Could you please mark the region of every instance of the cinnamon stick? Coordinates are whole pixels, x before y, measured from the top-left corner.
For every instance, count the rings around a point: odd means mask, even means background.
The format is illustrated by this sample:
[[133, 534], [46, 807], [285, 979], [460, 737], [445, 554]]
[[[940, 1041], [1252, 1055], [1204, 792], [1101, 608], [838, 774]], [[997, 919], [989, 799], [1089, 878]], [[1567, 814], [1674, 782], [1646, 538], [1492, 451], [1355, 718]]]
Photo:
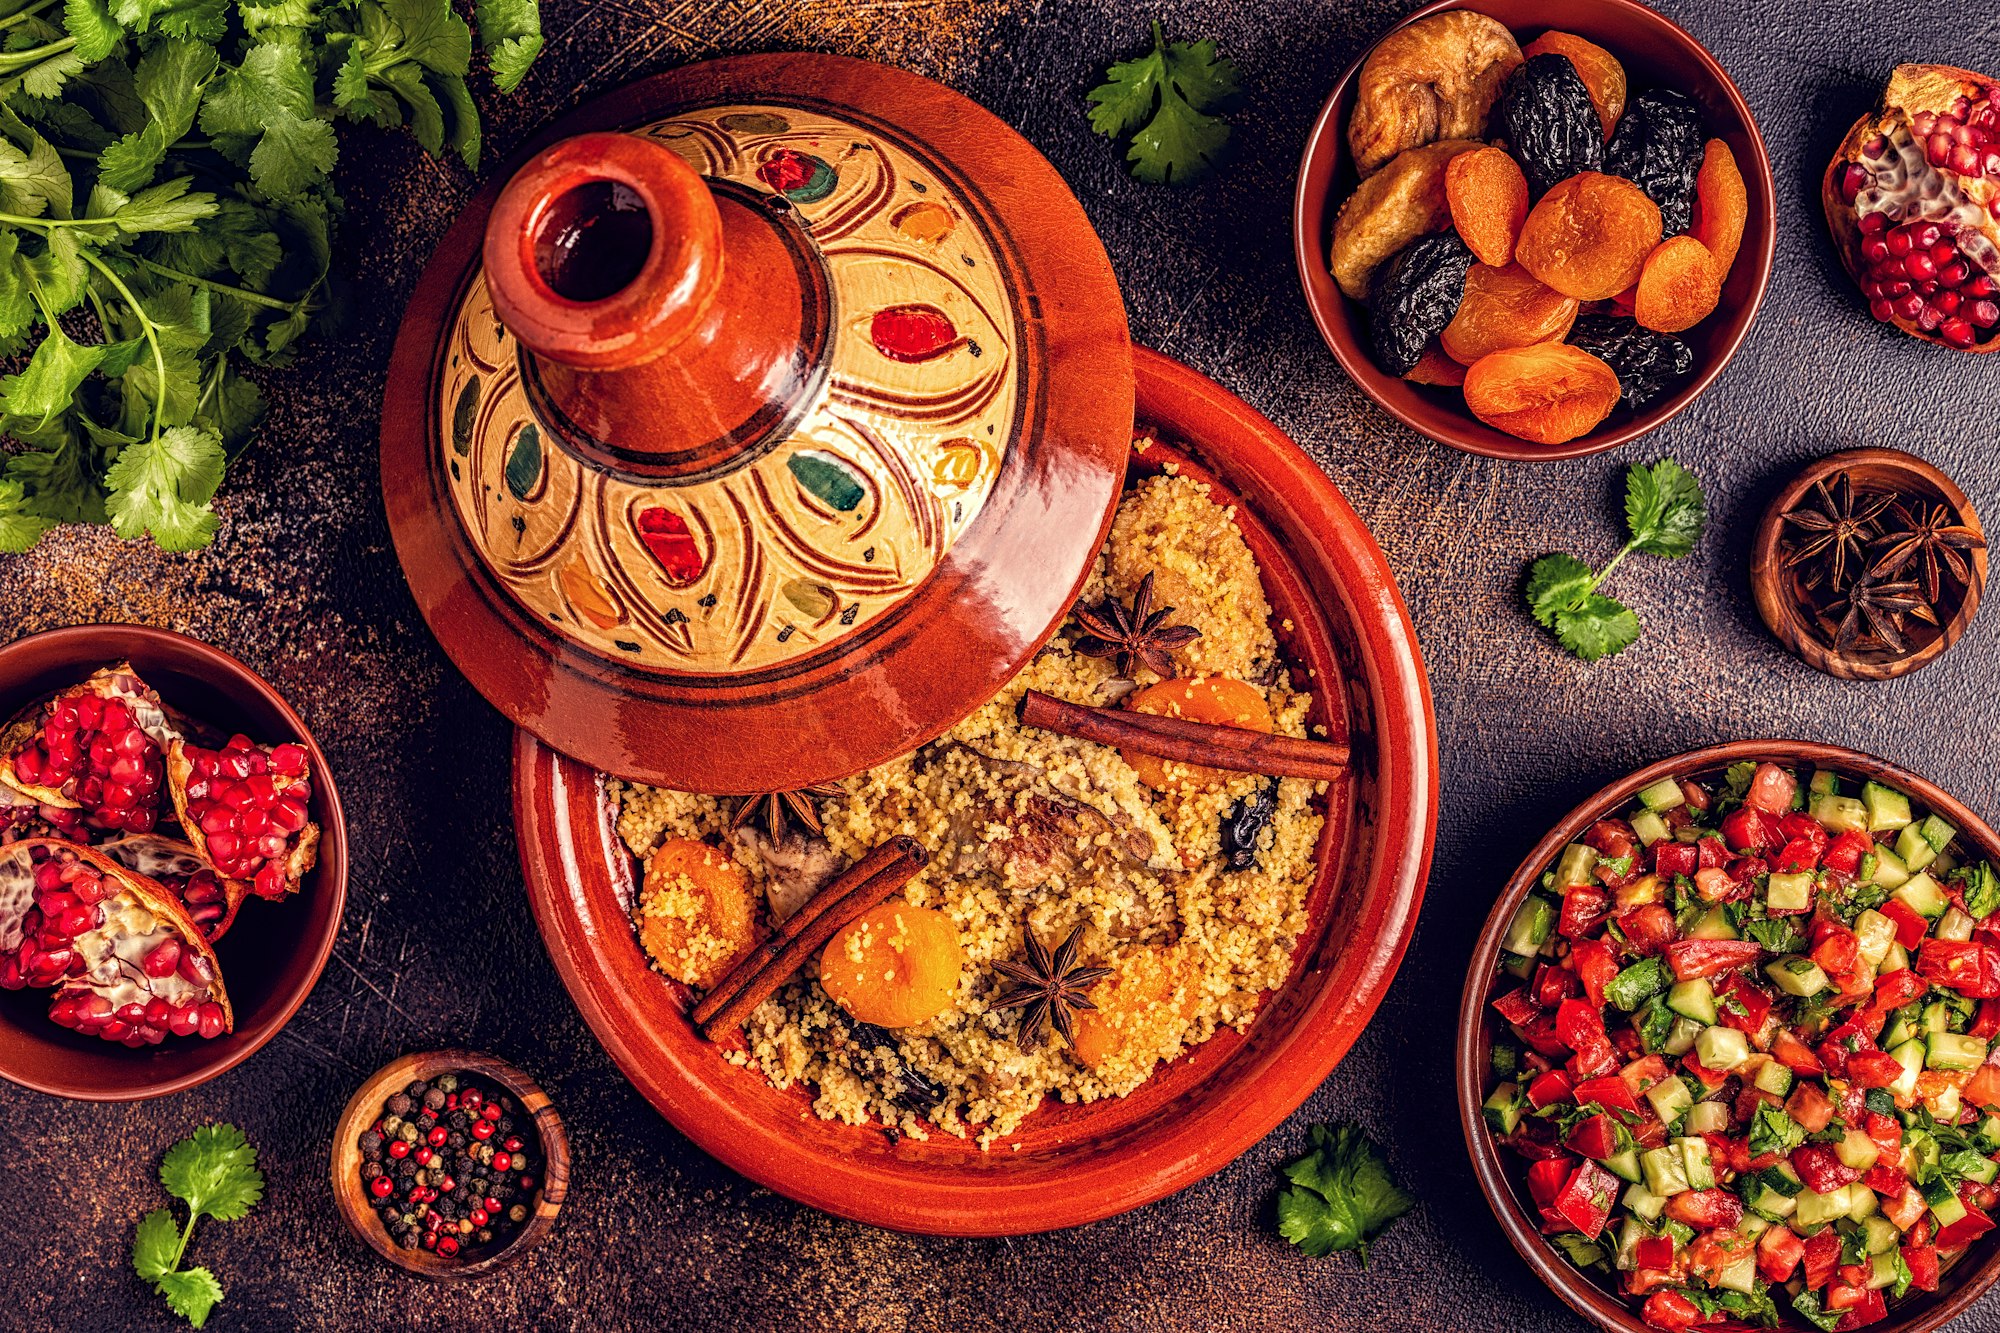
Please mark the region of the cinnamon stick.
[[748, 1016], [841, 929], [900, 889], [927, 864], [927, 852], [912, 838], [900, 834], [871, 849], [863, 858], [820, 889], [742, 960], [694, 1007], [692, 1019], [708, 1039], [741, 1026]]
[[1018, 714], [1025, 725], [1109, 746], [1141, 752], [1174, 762], [1273, 776], [1328, 780], [1340, 777], [1348, 768], [1350, 753], [1345, 745], [1139, 712], [1071, 703], [1031, 689], [1022, 698]]

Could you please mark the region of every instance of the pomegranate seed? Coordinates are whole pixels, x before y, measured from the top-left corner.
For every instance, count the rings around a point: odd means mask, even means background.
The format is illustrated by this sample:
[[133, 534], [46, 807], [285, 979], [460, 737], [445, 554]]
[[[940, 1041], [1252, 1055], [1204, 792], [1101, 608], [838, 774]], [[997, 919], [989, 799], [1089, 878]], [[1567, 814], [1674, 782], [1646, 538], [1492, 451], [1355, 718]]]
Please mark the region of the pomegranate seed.
[[1976, 335], [1972, 325], [1964, 318], [1953, 318], [1947, 320], [1939, 327], [1938, 331], [1943, 340], [1954, 347], [1969, 348], [1976, 342]]
[[95, 929], [102, 922], [102, 911], [98, 906], [79, 904], [64, 911], [60, 923], [62, 932], [72, 938]]
[[1890, 254], [1900, 257], [1909, 255], [1914, 248], [1912, 233], [1906, 228], [1900, 227], [1886, 234], [1885, 243]]
[[198, 1013], [195, 1005], [184, 1005], [175, 1009], [168, 1019], [168, 1028], [171, 1033], [178, 1036], [192, 1036], [198, 1029]]
[[303, 776], [307, 770], [307, 753], [302, 745], [287, 742], [274, 747], [270, 754], [270, 765], [273, 772], [286, 776]]
[[1955, 259], [1943, 265], [1938, 269], [1938, 280], [1944, 287], [1955, 288], [1963, 286], [1971, 271], [1962, 259]]
[[224, 1012], [220, 1004], [214, 1001], [205, 1001], [198, 1007], [198, 1030], [203, 1039], [213, 1039], [220, 1036], [226, 1030], [227, 1022]]
[[170, 1018], [174, 1008], [164, 997], [154, 996], [144, 1005], [144, 1016], [147, 1023], [155, 1027], [163, 1026]]
[[1924, 309], [1924, 303], [1921, 297], [1911, 292], [1896, 299], [1892, 304], [1893, 311], [1899, 317], [1905, 319], [1916, 319]]
[[1862, 215], [1859, 222], [1860, 230], [1866, 235], [1877, 235], [1887, 230], [1890, 221], [1886, 214], [1877, 212]]
[[2000, 303], [1984, 299], [1971, 302], [1965, 309], [1966, 316], [1971, 323], [1980, 328], [1991, 328], [2000, 323]]
[[1962, 299], [1956, 291], [1944, 290], [1939, 292], [1932, 298], [1930, 303], [1933, 308], [1946, 315], [1956, 314]]
[[150, 977], [161, 978], [173, 975], [178, 969], [182, 953], [181, 943], [171, 936], [163, 940], [145, 955], [142, 968]]
[[197, 986], [206, 986], [214, 980], [213, 967], [201, 953], [187, 948], [183, 953], [178, 968], [180, 974], [184, 979]]

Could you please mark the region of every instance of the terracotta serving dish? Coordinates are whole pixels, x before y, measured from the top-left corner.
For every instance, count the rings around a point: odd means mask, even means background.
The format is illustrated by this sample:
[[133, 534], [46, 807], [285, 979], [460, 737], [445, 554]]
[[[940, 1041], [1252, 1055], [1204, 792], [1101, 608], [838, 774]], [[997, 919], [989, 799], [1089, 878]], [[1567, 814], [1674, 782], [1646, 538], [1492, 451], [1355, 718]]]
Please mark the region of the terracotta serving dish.
[[[355, 1235], [387, 1261], [406, 1271], [436, 1282], [480, 1277], [516, 1262], [548, 1235], [566, 1196], [569, 1178], [569, 1149], [563, 1122], [544, 1090], [520, 1069], [496, 1057], [466, 1050], [450, 1049], [401, 1056], [379, 1069], [359, 1087], [345, 1108], [335, 1129], [330, 1157], [330, 1184], [341, 1215]], [[377, 1120], [388, 1097], [414, 1082], [449, 1073], [465, 1073], [506, 1089], [529, 1115], [541, 1145], [540, 1181], [529, 1216], [506, 1242], [487, 1252], [445, 1258], [422, 1248], [405, 1249], [395, 1243], [372, 1208], [359, 1172], [361, 1165], [360, 1136]]]
[[1784, 567], [1783, 541], [1805, 535], [1783, 522], [1784, 515], [1807, 502], [1815, 483], [1846, 471], [1861, 490], [1888, 489], [1929, 502], [1950, 504], [1960, 522], [1983, 534], [1979, 519], [1966, 495], [1949, 476], [1924, 460], [1895, 448], [1865, 448], [1830, 454], [1806, 466], [1778, 493], [1762, 517], [1752, 548], [1751, 583], [1759, 611], [1768, 627], [1784, 646], [1810, 665], [1835, 677], [1868, 680], [1889, 680], [1929, 665], [1960, 639], [1978, 610], [1988, 566], [1988, 553], [1984, 548], [1965, 552], [1973, 575], [1968, 585], [1946, 584], [1959, 594], [1939, 609], [1941, 624], [1933, 627], [1913, 620], [1908, 622], [1909, 650], [1901, 654], [1857, 649], [1841, 651], [1826, 642], [1812, 625], [1793, 571]]
[[1749, 332], [1770, 280], [1775, 238], [1774, 186], [1764, 142], [1746, 102], [1713, 56], [1677, 23], [1633, 0], [1437, 0], [1408, 15], [1391, 32], [1443, 10], [1469, 8], [1505, 24], [1523, 45], [1545, 30], [1556, 29], [1584, 37], [1610, 51], [1624, 65], [1633, 91], [1655, 85], [1683, 90], [1701, 106], [1709, 135], [1726, 141], [1740, 168], [1749, 195], [1749, 217], [1738, 256], [1724, 285], [1719, 309], [1682, 337], [1696, 353], [1696, 371], [1680, 388], [1639, 414], [1620, 407], [1593, 432], [1559, 445], [1542, 445], [1490, 428], [1470, 414], [1458, 389], [1419, 386], [1377, 368], [1367, 347], [1366, 310], [1343, 294], [1329, 270], [1332, 226], [1341, 205], [1358, 184], [1345, 139], [1365, 52], [1344, 72], [1309, 135], [1300, 168], [1294, 206], [1294, 251], [1308, 306], [1322, 335], [1347, 373], [1376, 403], [1422, 435], [1467, 452], [1523, 461], [1547, 461], [1605, 451], [1643, 436], [1678, 415], [1716, 379]]
[[267, 683], [239, 661], [215, 647], [169, 631], [133, 625], [89, 625], [42, 632], [0, 647], [0, 717], [7, 717], [56, 690], [75, 684], [103, 665], [127, 659], [166, 702], [218, 728], [237, 729], [266, 744], [295, 740], [309, 752], [313, 785], [309, 814], [322, 830], [317, 861], [296, 897], [282, 902], [247, 900], [217, 949], [235, 1016], [234, 1031], [215, 1039], [170, 1037], [159, 1046], [136, 1050], [66, 1030], [47, 1019], [50, 991], [0, 992], [0, 1077], [52, 1095], [98, 1101], [135, 1100], [172, 1094], [199, 1085], [241, 1063], [273, 1038], [312, 990], [335, 943], [344, 905], [348, 852], [340, 801], [327, 760], [296, 712]]
[[1185, 446], [1187, 468], [1241, 498], [1238, 520], [1262, 566], [1288, 659], [1312, 672], [1316, 720], [1354, 747], [1353, 770], [1331, 789], [1309, 919], [1288, 983], [1268, 997], [1247, 1034], [1223, 1033], [1155, 1076], [1130, 1097], [1083, 1106], [1046, 1105], [992, 1152], [943, 1134], [891, 1143], [875, 1126], [846, 1126], [814, 1118], [803, 1087], [780, 1093], [753, 1072], [728, 1064], [689, 1024], [690, 994], [650, 970], [630, 927], [633, 863], [611, 829], [603, 776], [518, 732], [515, 756], [516, 822], [532, 906], [559, 972], [601, 1041], [643, 1094], [696, 1143], [743, 1174], [817, 1208], [889, 1228], [938, 1234], [999, 1235], [1078, 1225], [1146, 1204], [1218, 1170], [1273, 1128], [1326, 1078], [1376, 1009], [1413, 930], [1435, 829], [1435, 727], [1415, 636], [1378, 546], [1327, 477], [1268, 421], [1215, 384], [1176, 362], [1142, 350], [1138, 359], [1138, 419], [1172, 444], [1136, 457], [1135, 468], [1157, 468]]
[[[1882, 759], [1841, 747], [1795, 740], [1746, 740], [1712, 746], [1664, 759], [1610, 784], [1576, 807], [1534, 847], [1501, 891], [1478, 937], [1461, 1000], [1457, 1057], [1458, 1098], [1462, 1130], [1480, 1186], [1501, 1227], [1528, 1265], [1572, 1310], [1601, 1327], [1628, 1333], [1655, 1333], [1614, 1290], [1573, 1265], [1539, 1231], [1525, 1187], [1524, 1162], [1497, 1144], [1483, 1116], [1490, 1051], [1499, 1024], [1489, 1001], [1495, 996], [1498, 954], [1516, 909], [1565, 846], [1578, 839], [1591, 823], [1624, 809], [1642, 788], [1664, 777], [1714, 775], [1745, 759], [1830, 767], [1847, 776], [1875, 779], [1904, 791], [1954, 825], [1986, 857], [2000, 860], [2000, 835], [1968, 807], [1924, 778]], [[1884, 1333], [1928, 1333], [1964, 1313], [2000, 1276], [2000, 1231], [1978, 1241], [1943, 1277], [1937, 1294], [1912, 1293], [1891, 1309], [1889, 1321], [1870, 1326]], [[1796, 1319], [1786, 1327], [1807, 1327]]]

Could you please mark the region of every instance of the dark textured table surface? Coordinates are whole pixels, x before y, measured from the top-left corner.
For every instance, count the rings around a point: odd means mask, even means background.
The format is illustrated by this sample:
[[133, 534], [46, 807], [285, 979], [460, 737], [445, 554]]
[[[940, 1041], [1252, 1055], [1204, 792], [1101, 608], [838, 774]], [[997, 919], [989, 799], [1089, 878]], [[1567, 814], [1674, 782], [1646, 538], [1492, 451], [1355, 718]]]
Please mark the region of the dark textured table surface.
[[[689, 59], [740, 51], [811, 47], [876, 57], [940, 78], [999, 112], [1049, 155], [1084, 200], [1123, 281], [1135, 337], [1207, 371], [1277, 420], [1328, 469], [1379, 536], [1415, 617], [1436, 697], [1444, 797], [1433, 873], [1415, 942], [1373, 1026], [1302, 1111], [1225, 1171], [1167, 1201], [1077, 1232], [993, 1242], [914, 1239], [835, 1220], [752, 1186], [695, 1150], [625, 1084], [562, 991], [528, 916], [509, 822], [508, 730], [441, 657], [403, 587], [375, 480], [377, 404], [401, 301], [473, 180], [393, 136], [343, 128], [341, 186], [351, 204], [339, 252], [357, 299], [346, 331], [271, 383], [275, 405], [260, 442], [224, 486], [222, 533], [206, 553], [176, 558], [73, 529], [0, 566], [6, 634], [111, 618], [149, 622], [209, 638], [265, 673], [304, 713], [338, 769], [356, 849], [349, 905], [335, 956], [301, 1014], [249, 1063], [195, 1092], [138, 1106], [69, 1105], [0, 1085], [0, 1198], [10, 1242], [0, 1270], [0, 1326], [28, 1329], [171, 1326], [126, 1262], [135, 1219], [158, 1202], [158, 1151], [204, 1120], [234, 1120], [261, 1149], [270, 1197], [243, 1222], [204, 1225], [192, 1250], [229, 1287], [210, 1327], [1277, 1328], [1573, 1329], [1579, 1326], [1517, 1259], [1473, 1189], [1447, 1073], [1463, 967], [1494, 890], [1548, 823], [1603, 782], [1657, 756], [1723, 738], [1793, 735], [1865, 747], [1925, 772], [1998, 820], [2000, 612], [1989, 611], [1935, 667], [1890, 685], [1840, 684], [1787, 657], [1757, 622], [1745, 578], [1751, 532], [1766, 499], [1800, 461], [1847, 443], [1901, 444], [1945, 466], [1989, 515], [2000, 512], [2000, 359], [1958, 356], [1883, 332], [1856, 307], [1826, 243], [1813, 190], [1827, 154], [1897, 59], [1992, 65], [2000, 14], [1971, 0], [1924, 6], [1666, 0], [1734, 75], [1761, 122], [1777, 172], [1780, 234], [1770, 299], [1747, 344], [1715, 388], [1670, 428], [1613, 456], [1541, 467], [1472, 459], [1409, 434], [1361, 398], [1312, 331], [1291, 265], [1291, 181], [1308, 124], [1341, 68], [1403, 8], [1399, 0], [1159, 0], [1173, 33], [1216, 36], [1246, 75], [1235, 162], [1203, 186], [1172, 191], [1136, 184], [1086, 124], [1082, 96], [1104, 64], [1140, 44], [1154, 10], [1100, 0], [559, 0], [547, 6], [552, 45], [518, 98], [480, 94], [500, 154], [581, 98]], [[468, 1288], [438, 1289], [396, 1275], [344, 1232], [324, 1179], [327, 1136], [354, 1084], [399, 1050], [464, 1043], [511, 1058], [543, 1080], [567, 1116], [577, 1184], [553, 1238], [517, 1269]], [[1647, 626], [1634, 650], [1591, 668], [1560, 654], [1518, 606], [1524, 563], [1553, 548], [1603, 556], [1617, 545], [1621, 468], [1671, 452], [1697, 470], [1714, 502], [1713, 530], [1689, 561], [1631, 561], [1613, 581]], [[1302, 1258], [1274, 1234], [1275, 1167], [1326, 1117], [1364, 1122], [1422, 1203], [1379, 1247], [1373, 1268]], [[2000, 1328], [2000, 1295], [1954, 1329]]]

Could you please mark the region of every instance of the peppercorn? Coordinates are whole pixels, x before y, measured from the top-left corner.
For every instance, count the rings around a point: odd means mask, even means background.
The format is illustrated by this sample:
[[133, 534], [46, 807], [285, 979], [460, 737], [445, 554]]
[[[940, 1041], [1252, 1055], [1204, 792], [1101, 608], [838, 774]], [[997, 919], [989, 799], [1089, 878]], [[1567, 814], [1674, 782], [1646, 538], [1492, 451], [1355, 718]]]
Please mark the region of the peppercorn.
[[476, 1238], [477, 1242], [483, 1245], [491, 1242], [494, 1234], [489, 1228], [482, 1228], [476, 1234]]
[[508, 1209], [507, 1215], [510, 1221], [518, 1224], [524, 1222], [529, 1214], [526, 1206], [521, 1204], [515, 1204]]
[[456, 1074], [447, 1073], [440, 1076], [434, 1080], [434, 1085], [448, 1094], [458, 1090], [460, 1079]]
[[384, 1170], [380, 1163], [375, 1161], [365, 1161], [362, 1166], [360, 1172], [362, 1179], [371, 1181], [384, 1174]]
[[449, 1125], [454, 1129], [463, 1130], [467, 1128], [472, 1121], [469, 1115], [464, 1109], [458, 1109], [449, 1113], [446, 1118]]
[[403, 1122], [398, 1132], [398, 1137], [407, 1142], [414, 1143], [420, 1136], [420, 1131], [415, 1123]]
[[406, 1249], [411, 1249], [417, 1247], [419, 1234], [414, 1228], [406, 1228], [396, 1232], [394, 1238], [399, 1247]]
[[412, 1110], [415, 1103], [412, 1098], [401, 1093], [390, 1096], [386, 1104], [386, 1109], [394, 1116], [406, 1116]]
[[429, 1084], [421, 1080], [411, 1082], [404, 1090], [405, 1094], [413, 1101], [421, 1100], [429, 1089]]
[[433, 1087], [424, 1097], [424, 1104], [430, 1110], [434, 1112], [444, 1109], [446, 1102], [446, 1093]]
[[384, 1135], [379, 1131], [372, 1129], [363, 1133], [360, 1139], [360, 1145], [364, 1154], [379, 1153], [382, 1149], [386, 1141]]
[[384, 1117], [380, 1123], [382, 1132], [388, 1136], [395, 1136], [399, 1134], [405, 1123], [401, 1116], [392, 1114]]

